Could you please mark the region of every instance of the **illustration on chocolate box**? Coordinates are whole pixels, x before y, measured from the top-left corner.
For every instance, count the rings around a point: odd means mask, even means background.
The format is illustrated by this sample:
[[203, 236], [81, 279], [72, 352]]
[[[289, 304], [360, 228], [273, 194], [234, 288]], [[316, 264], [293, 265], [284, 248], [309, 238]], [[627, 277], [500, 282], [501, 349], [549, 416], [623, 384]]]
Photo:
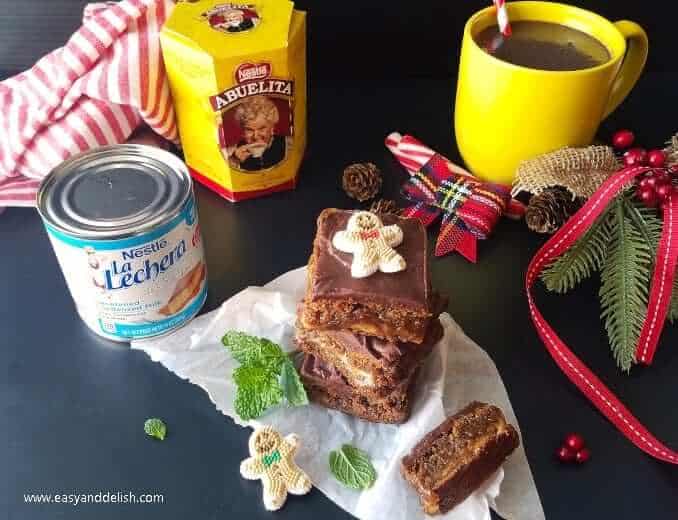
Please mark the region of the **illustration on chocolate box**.
[[260, 21], [260, 17], [254, 5], [248, 4], [238, 4], [227, 3], [223, 4], [218, 4], [201, 15], [209, 24], [212, 28], [223, 32], [232, 33], [247, 31], [257, 26]]
[[230, 167], [244, 172], [259, 171], [274, 167], [285, 159], [293, 143], [293, 102], [294, 82], [286, 79], [278, 79], [270, 77], [271, 68], [269, 63], [255, 64], [245, 63], [236, 70], [237, 85], [212, 98], [212, 105], [217, 111], [219, 142], [224, 159], [228, 161]]

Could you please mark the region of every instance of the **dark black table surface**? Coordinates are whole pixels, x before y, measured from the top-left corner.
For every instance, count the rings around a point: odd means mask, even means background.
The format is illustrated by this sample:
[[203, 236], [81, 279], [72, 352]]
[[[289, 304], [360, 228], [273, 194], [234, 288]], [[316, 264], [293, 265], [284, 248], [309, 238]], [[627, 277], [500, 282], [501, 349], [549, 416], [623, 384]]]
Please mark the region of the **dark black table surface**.
[[[10, 208], [0, 215], [0, 369], [0, 517], [11, 519], [174, 519], [271, 518], [262, 506], [260, 485], [240, 479], [237, 466], [246, 455], [247, 432], [217, 411], [201, 389], [175, 376], [142, 353], [98, 338], [79, 319], [36, 211]], [[523, 287], [524, 269], [544, 238], [528, 232], [522, 223], [503, 220], [492, 238], [480, 245], [480, 261], [474, 266], [457, 255], [432, 260], [433, 284], [450, 295], [449, 311], [469, 336], [489, 352], [502, 375], [520, 423], [528, 457], [548, 519], [671, 518], [678, 517], [678, 470], [650, 459], [625, 440], [562, 375], [540, 343], [529, 319]], [[307, 261], [317, 214], [327, 206], [356, 207], [340, 190], [340, 171], [349, 162], [371, 160], [385, 171], [384, 196], [395, 196], [405, 174], [381, 144], [391, 130], [411, 133], [457, 161], [452, 126], [454, 78], [408, 77], [399, 78], [332, 77], [312, 58], [310, 104], [310, 143], [298, 190], [232, 205], [201, 186], [196, 187], [209, 271], [207, 312], [247, 285], [260, 285]], [[625, 375], [616, 370], [598, 317], [597, 282], [590, 282], [565, 298], [539, 293], [540, 308], [558, 332], [643, 421], [671, 446], [678, 446], [678, 416], [675, 412], [678, 331], [667, 326], [654, 365]], [[634, 93], [600, 130], [602, 139], [621, 126], [635, 128], [643, 144], [658, 145], [678, 128], [678, 105], [674, 102], [678, 77], [675, 66], [661, 65], [673, 52], [660, 48]], [[25, 505], [24, 493], [90, 493], [119, 491], [164, 494], [163, 505]], [[278, 518], [349, 518], [315, 489], [307, 497], [290, 499]], [[562, 467], [552, 456], [562, 436], [571, 430], [583, 433], [592, 449], [593, 459], [583, 467]], [[143, 435], [142, 424], [149, 415], [165, 418], [170, 432], [165, 442], [154, 442]], [[482, 3], [458, 11], [463, 19]], [[70, 13], [70, 24], [77, 24], [77, 13]], [[642, 23], [659, 24], [653, 16]], [[517, 131], [514, 139], [530, 138]], [[626, 13], [606, 13], [615, 19]]]

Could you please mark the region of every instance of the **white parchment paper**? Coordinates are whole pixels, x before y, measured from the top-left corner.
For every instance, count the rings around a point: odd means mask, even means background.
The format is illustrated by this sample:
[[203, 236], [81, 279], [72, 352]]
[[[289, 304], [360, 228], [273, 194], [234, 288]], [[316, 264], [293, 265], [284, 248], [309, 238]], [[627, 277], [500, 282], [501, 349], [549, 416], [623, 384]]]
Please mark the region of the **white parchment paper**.
[[[259, 423], [272, 425], [283, 434], [298, 433], [301, 439], [301, 446], [296, 460], [322, 492], [346, 511], [363, 520], [415, 520], [427, 518], [422, 510], [417, 496], [399, 474], [400, 460], [422, 436], [471, 400], [485, 401], [499, 406], [513, 425], [518, 425], [504, 386], [493, 362], [481, 348], [471, 341], [446, 313], [440, 317], [446, 333], [426, 362], [420, 374], [411, 418], [403, 425], [382, 425], [369, 423], [314, 404], [295, 408], [277, 408], [260, 418]], [[155, 339], [132, 342], [132, 348], [141, 350], [179, 376], [204, 389], [220, 411], [245, 427], [234, 413], [233, 404], [235, 388], [231, 375], [237, 364], [220, 341], [226, 330], [235, 329], [275, 341], [288, 350], [294, 350], [293, 338], [297, 304], [303, 296], [306, 280], [305, 267], [285, 274], [263, 287], [249, 287], [225, 302], [219, 309], [198, 318], [172, 334]], [[465, 501], [441, 518], [448, 520], [490, 520], [490, 506], [506, 519], [539, 520], [545, 517], [522, 445], [499, 471]], [[328, 469], [328, 453], [345, 443], [350, 443], [369, 453], [378, 474], [375, 486], [363, 492], [349, 490], [333, 479]], [[243, 459], [248, 449], [243, 445]]]

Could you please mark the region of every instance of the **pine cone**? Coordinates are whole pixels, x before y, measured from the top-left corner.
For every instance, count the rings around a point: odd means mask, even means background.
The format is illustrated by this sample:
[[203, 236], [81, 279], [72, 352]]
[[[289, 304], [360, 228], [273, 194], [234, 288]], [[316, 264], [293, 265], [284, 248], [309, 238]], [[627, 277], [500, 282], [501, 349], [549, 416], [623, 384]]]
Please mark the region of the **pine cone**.
[[572, 194], [565, 188], [557, 186], [544, 189], [539, 195], [533, 195], [530, 200], [526, 211], [525, 218], [528, 228], [539, 233], [553, 233], [563, 225], [581, 206], [583, 200], [580, 198], [573, 199]]
[[390, 214], [397, 215], [399, 214], [399, 210], [396, 205], [395, 201], [387, 199], [379, 199], [371, 204], [369, 211], [373, 213], [382, 214]]
[[381, 172], [374, 163], [358, 163], [352, 164], [346, 167], [343, 173], [342, 184], [344, 190], [348, 196], [362, 202], [366, 201], [375, 197], [381, 188], [382, 182]]

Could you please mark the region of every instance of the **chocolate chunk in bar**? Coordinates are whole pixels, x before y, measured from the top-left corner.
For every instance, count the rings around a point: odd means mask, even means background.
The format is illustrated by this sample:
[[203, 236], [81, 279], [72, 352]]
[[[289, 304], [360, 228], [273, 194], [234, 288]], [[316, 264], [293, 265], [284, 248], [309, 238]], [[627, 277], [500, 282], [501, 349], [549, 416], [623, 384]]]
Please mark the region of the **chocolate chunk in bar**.
[[300, 371], [300, 375], [305, 388], [311, 400], [329, 408], [335, 409], [371, 422], [382, 423], [401, 423], [406, 421], [409, 417], [411, 410], [412, 393], [414, 389], [417, 374], [417, 370], [413, 370], [411, 374], [393, 389], [390, 394], [378, 399], [368, 397], [350, 385], [346, 381], [336, 368], [323, 362], [314, 356], [305, 354]]
[[424, 228], [418, 220], [401, 218], [394, 215], [382, 215], [384, 226], [397, 224], [403, 232], [403, 241], [395, 250], [407, 261], [405, 270], [394, 273], [377, 272], [365, 278], [352, 278], [351, 273], [352, 255], [338, 250], [331, 244], [335, 232], [345, 229], [352, 212], [335, 209], [325, 209], [318, 218], [318, 227], [308, 271], [309, 278], [305, 303], [301, 317], [302, 324], [308, 329], [349, 329], [354, 332], [394, 341], [421, 343], [434, 313], [435, 300], [432, 296], [427, 260], [427, 238]]
[[519, 437], [514, 427], [507, 423], [501, 410], [494, 406], [478, 402], [473, 402], [457, 413], [450, 417], [423, 438], [402, 461], [401, 472], [418, 493], [425, 512], [429, 514], [445, 513], [464, 500], [498, 469], [519, 444]]
[[443, 329], [439, 319], [432, 321], [423, 343], [418, 344], [389, 341], [374, 337], [361, 335], [349, 331], [311, 330], [298, 325], [296, 333], [296, 342], [301, 350], [318, 358], [326, 364], [332, 365], [346, 380], [348, 384], [367, 396], [382, 397], [387, 395], [416, 369], [421, 365], [443, 335]]

